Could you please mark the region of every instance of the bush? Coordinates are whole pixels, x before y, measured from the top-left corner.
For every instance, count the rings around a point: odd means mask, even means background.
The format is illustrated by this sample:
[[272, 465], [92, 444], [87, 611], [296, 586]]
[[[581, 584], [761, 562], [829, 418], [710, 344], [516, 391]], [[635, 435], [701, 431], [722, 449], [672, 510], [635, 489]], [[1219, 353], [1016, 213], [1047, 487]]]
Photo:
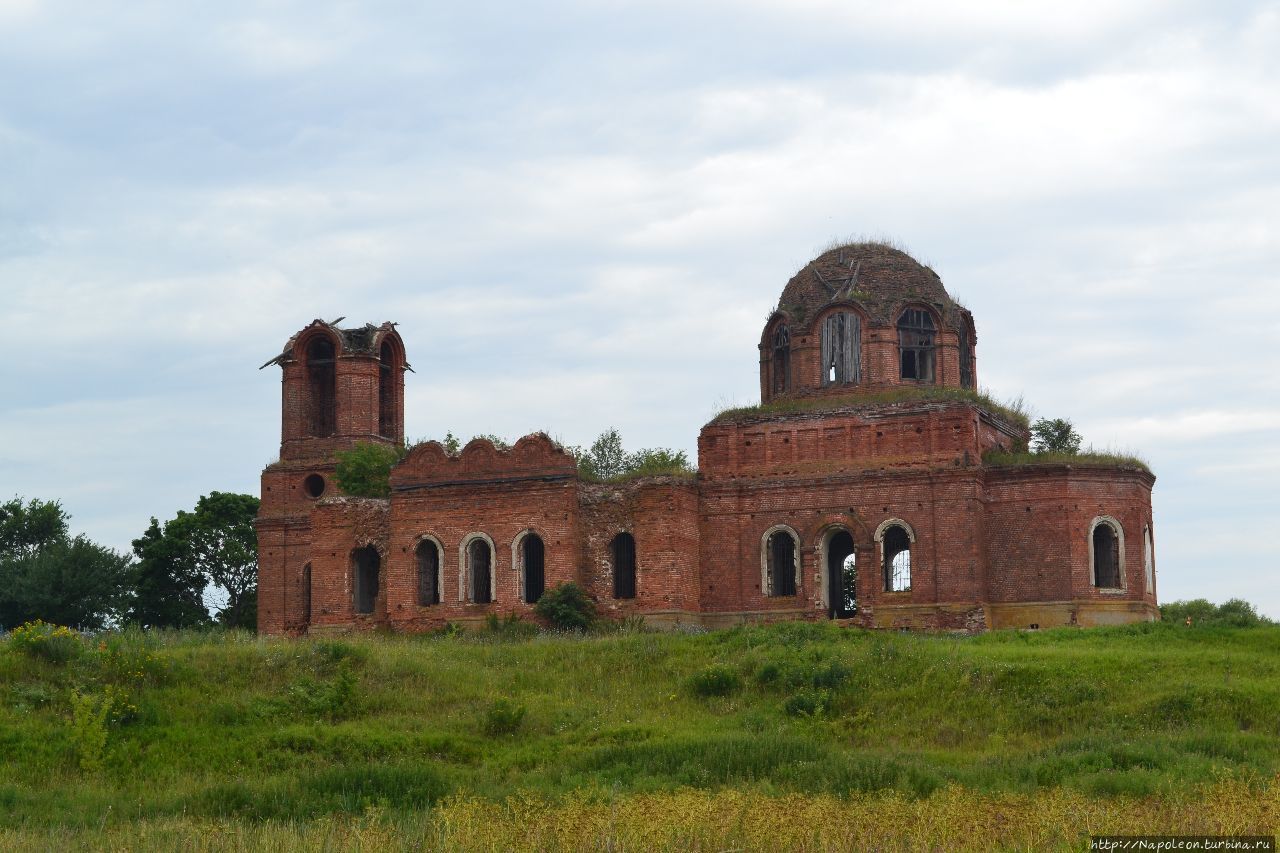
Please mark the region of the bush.
[[545, 591], [534, 607], [535, 614], [547, 621], [553, 628], [564, 630], [586, 630], [594, 623], [596, 616], [594, 603], [584, 589], [575, 582], [570, 581]]
[[1185, 623], [1189, 617], [1193, 626], [1216, 626], [1250, 628], [1273, 624], [1267, 617], [1261, 616], [1251, 604], [1241, 599], [1231, 599], [1218, 606], [1204, 598], [1185, 601], [1177, 601], [1165, 604], [1160, 607], [1162, 621], [1173, 623]]
[[523, 705], [517, 705], [505, 699], [499, 699], [494, 701], [486, 713], [482, 728], [485, 734], [494, 737], [502, 735], [512, 734], [520, 728], [527, 711]]
[[727, 696], [737, 691], [741, 686], [741, 679], [736, 671], [726, 666], [720, 665], [713, 665], [692, 676], [689, 681], [689, 687], [694, 694], [702, 697], [721, 696]]
[[808, 717], [820, 716], [828, 710], [831, 704], [832, 696], [830, 690], [818, 689], [804, 689], [789, 697], [784, 703], [784, 710], [789, 716]]
[[359, 443], [352, 450], [336, 452], [335, 478], [339, 487], [348, 495], [362, 497], [387, 498], [390, 494], [389, 477], [391, 468], [404, 454], [404, 448], [383, 444]]
[[35, 620], [24, 624], [11, 632], [9, 639], [10, 647], [31, 657], [43, 659], [52, 663], [63, 664], [79, 656], [83, 649], [80, 635], [72, 629]]

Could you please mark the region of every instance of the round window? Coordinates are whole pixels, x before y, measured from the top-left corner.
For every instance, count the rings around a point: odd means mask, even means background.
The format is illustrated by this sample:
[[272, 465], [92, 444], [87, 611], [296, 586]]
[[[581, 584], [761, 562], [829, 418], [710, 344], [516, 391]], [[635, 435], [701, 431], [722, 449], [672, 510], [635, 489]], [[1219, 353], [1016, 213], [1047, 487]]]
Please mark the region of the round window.
[[305, 478], [303, 485], [305, 493], [311, 498], [318, 498], [324, 493], [326, 486], [324, 478], [318, 474], [311, 474]]

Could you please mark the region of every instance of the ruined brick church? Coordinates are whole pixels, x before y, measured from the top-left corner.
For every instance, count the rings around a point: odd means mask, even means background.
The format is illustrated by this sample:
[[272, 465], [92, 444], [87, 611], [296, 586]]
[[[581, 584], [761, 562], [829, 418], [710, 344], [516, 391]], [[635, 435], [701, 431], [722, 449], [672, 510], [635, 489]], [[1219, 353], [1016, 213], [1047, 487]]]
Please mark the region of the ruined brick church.
[[1110, 624], [1157, 619], [1151, 500], [1152, 474], [1125, 464], [1044, 464], [1009, 454], [994, 462], [989, 454], [1026, 448], [1026, 420], [977, 394], [974, 317], [948, 295], [936, 273], [889, 245], [861, 243], [831, 249], [807, 264], [787, 283], [758, 343], [761, 406], [722, 413], [700, 430], [696, 477], [661, 476], [598, 484], [580, 479], [574, 458], [542, 433], [525, 436], [507, 450], [477, 438], [453, 455], [435, 441], [414, 446], [392, 469], [389, 499], [347, 498], [334, 480], [335, 452], [366, 442], [402, 445], [406, 349], [393, 323], [345, 329], [318, 319], [294, 335], [273, 362], [283, 369], [281, 458], [263, 471], [259, 540], [259, 630], [271, 634], [375, 627], [419, 631], [513, 614], [529, 617], [544, 589], [571, 580], [585, 587], [604, 616], [715, 627], [750, 621], [827, 618], [868, 627], [964, 630]]

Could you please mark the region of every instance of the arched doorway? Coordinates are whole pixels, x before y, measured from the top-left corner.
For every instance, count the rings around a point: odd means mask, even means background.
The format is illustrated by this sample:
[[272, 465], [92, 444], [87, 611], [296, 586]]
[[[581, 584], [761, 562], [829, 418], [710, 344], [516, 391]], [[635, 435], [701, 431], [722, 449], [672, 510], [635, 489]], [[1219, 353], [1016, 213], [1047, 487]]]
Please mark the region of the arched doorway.
[[856, 561], [854, 545], [851, 534], [844, 530], [837, 530], [829, 536], [826, 550], [827, 566], [828, 612], [829, 618], [848, 618], [856, 614]]

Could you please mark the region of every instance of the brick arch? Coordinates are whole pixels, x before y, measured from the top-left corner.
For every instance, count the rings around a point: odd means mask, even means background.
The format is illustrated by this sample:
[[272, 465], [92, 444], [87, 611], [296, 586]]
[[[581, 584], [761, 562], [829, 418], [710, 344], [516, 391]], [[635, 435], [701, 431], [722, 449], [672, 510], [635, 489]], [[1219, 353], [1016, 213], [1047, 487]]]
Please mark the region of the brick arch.
[[[1100, 590], [1108, 590], [1115, 592], [1128, 590], [1125, 553], [1126, 548], [1124, 527], [1118, 519], [1109, 515], [1100, 515], [1093, 518], [1088, 529], [1089, 581], [1092, 588]], [[1101, 525], [1106, 525], [1111, 528], [1116, 539], [1117, 555], [1117, 563], [1116, 570], [1118, 574], [1119, 587], [1099, 587], [1096, 574], [1097, 565], [1094, 540], [1095, 531]]]
[[[446, 550], [441, 539], [433, 533], [427, 532], [419, 535], [414, 539], [412, 550], [414, 565], [414, 577], [420, 585], [418, 559], [418, 551], [422, 544], [428, 542], [433, 544], [437, 550], [436, 595], [439, 604], [445, 602], [444, 580], [446, 576], [445, 567]], [[415, 601], [422, 607], [419, 596], [415, 593]], [[420, 591], [420, 586], [415, 587]]]
[[794, 578], [797, 597], [803, 594], [803, 540], [797, 530], [790, 525], [783, 523], [775, 524], [764, 530], [760, 537], [760, 560], [761, 580], [760, 591], [762, 596], [770, 598], [769, 591], [770, 587], [768, 566], [770, 538], [776, 533], [784, 532], [789, 534], [794, 540]]
[[537, 525], [530, 525], [519, 531], [513, 539], [511, 545], [511, 570], [516, 579], [517, 599], [523, 603], [526, 599], [524, 562], [522, 548], [525, 539], [531, 534], [537, 536], [543, 544], [543, 567], [544, 589], [546, 582], [546, 561], [548, 546], [548, 535], [545, 529]]
[[481, 531], [474, 531], [464, 536], [459, 545], [458, 568], [458, 601], [473, 603], [474, 592], [468, 581], [468, 562], [467, 551], [473, 542], [479, 540], [486, 542], [490, 553], [489, 604], [495, 603], [497, 596], [497, 550], [493, 539], [487, 534]]
[[827, 552], [830, 538], [839, 532], [847, 532], [853, 540], [855, 560], [864, 557], [874, 558], [875, 550], [874, 534], [870, 527], [857, 515], [827, 514], [808, 527], [810, 541], [813, 541], [814, 565], [816, 576], [817, 604], [824, 608], [829, 606], [830, 600], [829, 577], [827, 569]]

